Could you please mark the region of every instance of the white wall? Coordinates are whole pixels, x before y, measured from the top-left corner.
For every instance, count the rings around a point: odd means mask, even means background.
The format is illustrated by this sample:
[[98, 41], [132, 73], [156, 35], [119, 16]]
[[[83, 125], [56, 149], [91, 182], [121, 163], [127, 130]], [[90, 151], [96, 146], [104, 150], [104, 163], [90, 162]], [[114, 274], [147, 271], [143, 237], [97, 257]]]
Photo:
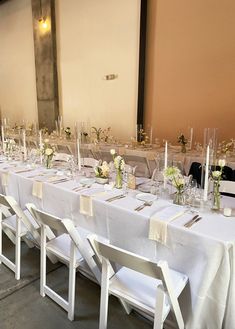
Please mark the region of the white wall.
[[[138, 65], [140, 0], [57, 0], [57, 38], [60, 93], [60, 104], [65, 124], [72, 127], [75, 121], [90, 121], [92, 125], [103, 128], [111, 126], [113, 134], [126, 139], [135, 134], [135, 129], [137, 102], [138, 78]], [[114, 73], [118, 75], [118, 79], [110, 81], [104, 81], [103, 76]]]
[[34, 51], [33, 40], [32, 19], [31, 0], [12, 0], [0, 5], [0, 105], [3, 117], [8, 117], [13, 125], [16, 121], [20, 122], [23, 118], [28, 122], [32, 122], [37, 119], [36, 87], [35, 76]]

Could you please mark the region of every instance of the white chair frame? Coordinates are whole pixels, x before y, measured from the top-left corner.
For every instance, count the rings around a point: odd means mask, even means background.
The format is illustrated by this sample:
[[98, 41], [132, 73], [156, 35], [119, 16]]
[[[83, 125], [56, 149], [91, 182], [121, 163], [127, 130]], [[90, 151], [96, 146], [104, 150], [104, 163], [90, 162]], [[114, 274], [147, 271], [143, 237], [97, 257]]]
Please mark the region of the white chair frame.
[[[17, 203], [13, 197], [7, 196], [0, 194], [0, 203], [1, 207], [0, 212], [0, 264], [2, 263], [4, 264], [15, 273], [16, 280], [20, 280], [21, 262], [21, 239], [25, 241], [30, 248], [34, 246], [40, 239], [40, 235], [30, 221], [24, 212]], [[15, 264], [2, 253], [2, 234], [3, 230], [8, 237], [15, 245]], [[6, 221], [9, 217], [14, 215], [16, 216], [15, 231], [10, 224], [8, 226]], [[26, 236], [29, 231], [34, 241], [26, 239]], [[22, 222], [27, 229], [22, 232]], [[5, 208], [5, 210], [2, 209]]]
[[[70, 219], [59, 219], [59, 218], [48, 214], [35, 208], [33, 204], [28, 204], [27, 206], [37, 221], [41, 223], [41, 255], [40, 278], [40, 293], [42, 297], [48, 296], [68, 312], [68, 316], [69, 320], [73, 321], [74, 317], [75, 293], [75, 288], [76, 270], [82, 263], [84, 259], [98, 282], [101, 282], [101, 273], [94, 260], [94, 253], [88, 250], [84, 245], [84, 243], [73, 223]], [[49, 287], [46, 283], [46, 256], [47, 250], [54, 254], [63, 262], [69, 266], [69, 288], [68, 301], [63, 298]], [[70, 255], [69, 259], [60, 252], [48, 247], [46, 231], [47, 226], [62, 233], [68, 234], [71, 238], [70, 247]], [[77, 249], [81, 255], [82, 258], [76, 259], [76, 253]]]
[[221, 180], [220, 183], [220, 189], [219, 189], [221, 193], [225, 193], [234, 194], [235, 196], [235, 181], [233, 181]]
[[[100, 312], [99, 329], [107, 329], [108, 303], [109, 294], [113, 294], [117, 297], [121, 298], [135, 307], [146, 312], [154, 317], [154, 329], [163, 329], [163, 323], [167, 315], [163, 313], [166, 298], [168, 298], [170, 305], [169, 311], [172, 310], [176, 320], [179, 329], [184, 329], [184, 323], [177, 297], [174, 290], [171, 279], [169, 267], [166, 261], [159, 261], [158, 263], [154, 263], [148, 259], [129, 252], [111, 245], [106, 244], [97, 240], [94, 236], [89, 236], [88, 239], [96, 254], [99, 261], [102, 261], [102, 274], [101, 289]], [[114, 262], [120, 265], [156, 279], [161, 280], [162, 284], [158, 285], [156, 299], [155, 310], [153, 310], [139, 301], [129, 298], [124, 294], [117, 291], [118, 290], [112, 291], [109, 287], [110, 282], [114, 277], [112, 268], [110, 261]], [[189, 281], [186, 275], [181, 274], [183, 279], [181, 292]]]

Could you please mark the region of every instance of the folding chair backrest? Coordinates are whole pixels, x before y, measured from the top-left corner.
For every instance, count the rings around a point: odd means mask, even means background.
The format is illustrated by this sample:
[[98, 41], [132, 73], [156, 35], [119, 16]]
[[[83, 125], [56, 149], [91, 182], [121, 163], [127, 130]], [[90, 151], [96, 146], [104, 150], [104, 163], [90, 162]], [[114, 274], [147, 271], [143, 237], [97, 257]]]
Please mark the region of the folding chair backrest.
[[58, 231], [62, 233], [67, 233], [67, 231], [63, 223], [59, 218], [48, 214], [42, 211], [35, 208], [31, 208], [31, 211], [34, 216], [38, 222], [42, 223], [41, 224], [49, 226], [50, 228]]
[[85, 157], [81, 159], [81, 164], [86, 167], [94, 167], [98, 165], [99, 163], [99, 161], [93, 158]]
[[72, 155], [70, 154], [72, 154], [71, 148], [67, 145], [57, 144], [56, 146], [58, 151], [61, 152], [68, 154]]
[[233, 181], [221, 180], [220, 183], [220, 191], [221, 193], [225, 193], [234, 194], [235, 196], [235, 182]]
[[149, 276], [164, 281], [164, 277], [162, 272], [162, 268], [148, 259], [122, 249], [115, 246], [104, 243], [97, 240], [93, 241], [97, 252], [103, 257], [122, 266], [129, 268], [133, 270]]
[[55, 161], [63, 161], [67, 162], [71, 159], [71, 155], [66, 153], [57, 153], [54, 158]]
[[8, 208], [5, 210], [10, 213], [8, 214], [10, 215], [14, 215], [15, 213], [15, 212], [12, 208], [8, 201], [7, 202], [7, 197], [1, 194], [0, 195], [0, 206], [3, 206], [1, 210], [1, 211], [5, 217], [7, 217], [9, 216], [6, 216], [6, 212], [4, 211], [4, 207]]

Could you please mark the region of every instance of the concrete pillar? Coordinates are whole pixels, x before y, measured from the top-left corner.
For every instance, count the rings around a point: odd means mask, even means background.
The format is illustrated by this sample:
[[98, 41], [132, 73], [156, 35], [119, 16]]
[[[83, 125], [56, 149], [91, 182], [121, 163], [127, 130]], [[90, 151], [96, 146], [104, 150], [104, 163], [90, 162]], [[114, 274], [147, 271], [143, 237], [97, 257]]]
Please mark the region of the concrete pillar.
[[[32, 4], [33, 24], [34, 44], [35, 58], [36, 78], [37, 96], [38, 116], [39, 126], [40, 128], [47, 127], [50, 132], [55, 129], [55, 121], [58, 117], [59, 113], [58, 90], [57, 62], [56, 39], [55, 9], [54, 0], [31, 0]], [[44, 25], [38, 21], [41, 17], [45, 17], [47, 26]]]

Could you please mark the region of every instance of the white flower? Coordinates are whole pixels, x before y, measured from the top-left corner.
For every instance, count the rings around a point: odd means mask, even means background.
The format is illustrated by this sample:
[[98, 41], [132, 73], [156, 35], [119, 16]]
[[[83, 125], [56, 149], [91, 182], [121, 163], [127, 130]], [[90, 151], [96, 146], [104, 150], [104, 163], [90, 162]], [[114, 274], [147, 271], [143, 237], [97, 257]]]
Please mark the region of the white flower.
[[49, 143], [49, 139], [45, 139], [44, 141], [46, 144]]
[[110, 151], [111, 155], [115, 155], [116, 153], [115, 149], [111, 149]]
[[46, 148], [45, 153], [45, 155], [49, 156], [53, 154], [53, 149], [49, 148]]
[[223, 159], [219, 159], [218, 161], [218, 165], [221, 167], [224, 167], [226, 163], [227, 162]]
[[179, 176], [180, 175], [180, 171], [179, 168], [172, 166], [173, 167], [168, 167], [164, 170], [163, 174], [165, 175], [163, 176], [171, 180], [172, 179], [175, 177]]
[[216, 179], [220, 178], [222, 173], [220, 172], [222, 171], [212, 171], [212, 176], [215, 180]]

